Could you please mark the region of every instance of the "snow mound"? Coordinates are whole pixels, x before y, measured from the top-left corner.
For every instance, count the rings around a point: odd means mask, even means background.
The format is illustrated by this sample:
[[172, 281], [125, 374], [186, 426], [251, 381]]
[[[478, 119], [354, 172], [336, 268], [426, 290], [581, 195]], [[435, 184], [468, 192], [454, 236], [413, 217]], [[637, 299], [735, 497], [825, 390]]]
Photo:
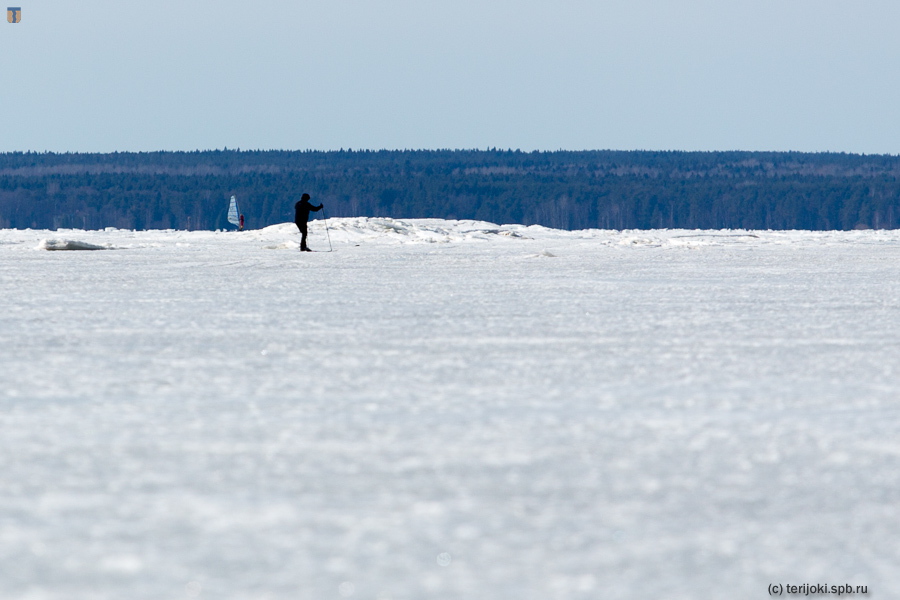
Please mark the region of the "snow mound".
[[111, 246], [102, 246], [76, 240], [47, 238], [40, 241], [37, 248], [43, 250], [102, 250], [111, 249]]
[[247, 230], [250, 232], [264, 235], [269, 234], [276, 234], [280, 235], [291, 234], [297, 234], [298, 230], [295, 224], [291, 223], [280, 223], [273, 225], [267, 226], [253, 232], [253, 230]]
[[[469, 220], [419, 219], [401, 219], [369, 217], [328, 219], [328, 229], [333, 240], [340, 242], [373, 242], [377, 241], [399, 243], [445, 243], [497, 239], [501, 236], [505, 238], [527, 238], [519, 231], [526, 228], [520, 225], [498, 225], [490, 222]], [[310, 230], [324, 230], [325, 223], [317, 220], [310, 223]]]
[[[397, 219], [385, 217], [344, 217], [342, 218], [316, 219], [309, 222], [310, 238], [319, 240], [326, 234], [334, 243], [367, 244], [375, 243], [396, 244], [445, 243], [518, 239], [531, 239], [525, 232], [533, 229], [522, 225], [502, 225], [476, 220], [414, 219]], [[292, 223], [281, 223], [262, 228], [253, 232], [257, 239], [272, 241], [288, 236], [299, 239], [298, 228]], [[294, 248], [290, 241], [265, 248], [276, 249]]]

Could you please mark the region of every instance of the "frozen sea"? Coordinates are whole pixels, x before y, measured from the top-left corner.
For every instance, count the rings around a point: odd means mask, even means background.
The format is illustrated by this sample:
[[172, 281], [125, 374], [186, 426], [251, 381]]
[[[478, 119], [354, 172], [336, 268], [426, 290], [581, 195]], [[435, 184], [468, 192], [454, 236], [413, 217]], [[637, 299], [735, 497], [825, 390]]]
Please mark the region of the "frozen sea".
[[[301, 253], [292, 223], [246, 232], [0, 230], [0, 598], [6, 600], [219, 599], [516, 600], [764, 598], [771, 583], [866, 585], [870, 595], [888, 599], [900, 593], [900, 232], [646, 231], [567, 231], [479, 222], [358, 218], [329, 220], [333, 252]], [[311, 247], [329, 250], [322, 222], [313, 222]]]

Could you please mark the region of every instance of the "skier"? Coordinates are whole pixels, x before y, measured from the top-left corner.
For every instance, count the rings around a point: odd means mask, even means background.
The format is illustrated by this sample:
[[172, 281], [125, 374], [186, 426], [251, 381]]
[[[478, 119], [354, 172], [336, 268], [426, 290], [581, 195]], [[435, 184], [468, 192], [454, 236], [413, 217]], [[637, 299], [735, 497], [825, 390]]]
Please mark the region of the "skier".
[[301, 251], [311, 251], [307, 245], [307, 233], [308, 235], [307, 223], [309, 219], [309, 214], [311, 211], [316, 212], [323, 208], [323, 203], [316, 207], [309, 202], [311, 196], [307, 193], [303, 193], [300, 200], [295, 205], [295, 222], [301, 234]]

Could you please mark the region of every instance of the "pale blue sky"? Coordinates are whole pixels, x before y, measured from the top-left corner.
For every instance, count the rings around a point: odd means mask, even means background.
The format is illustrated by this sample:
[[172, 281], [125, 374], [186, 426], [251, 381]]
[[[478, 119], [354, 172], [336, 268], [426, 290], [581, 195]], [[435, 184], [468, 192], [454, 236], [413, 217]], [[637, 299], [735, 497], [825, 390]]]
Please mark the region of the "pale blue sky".
[[199, 0], [138, 2], [118, 0], [15, 0], [24, 11], [21, 24], [0, 23], [3, 77], [0, 81], [0, 150], [107, 151], [185, 150], [229, 147], [246, 149], [429, 148], [779, 150], [900, 153], [900, 68], [900, 3], [895, 0], [757, 0], [741, 2], [724, 0], [381, 0]]

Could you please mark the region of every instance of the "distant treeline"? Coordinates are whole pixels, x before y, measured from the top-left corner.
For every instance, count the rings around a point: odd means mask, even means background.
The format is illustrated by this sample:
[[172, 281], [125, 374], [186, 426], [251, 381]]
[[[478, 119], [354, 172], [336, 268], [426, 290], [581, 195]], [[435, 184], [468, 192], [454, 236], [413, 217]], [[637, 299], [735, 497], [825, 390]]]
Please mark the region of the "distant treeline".
[[609, 229], [690, 228], [809, 229], [897, 228], [900, 223], [900, 157], [825, 153], [593, 151], [522, 152], [506, 150], [464, 151], [223, 151], [90, 154], [0, 153], [0, 228], [225, 229], [228, 198], [236, 194], [250, 229], [292, 220], [292, 206], [304, 191], [325, 204], [329, 216], [384, 216], [402, 218], [478, 219], [499, 223], [539, 224], [564, 229], [598, 228]]

